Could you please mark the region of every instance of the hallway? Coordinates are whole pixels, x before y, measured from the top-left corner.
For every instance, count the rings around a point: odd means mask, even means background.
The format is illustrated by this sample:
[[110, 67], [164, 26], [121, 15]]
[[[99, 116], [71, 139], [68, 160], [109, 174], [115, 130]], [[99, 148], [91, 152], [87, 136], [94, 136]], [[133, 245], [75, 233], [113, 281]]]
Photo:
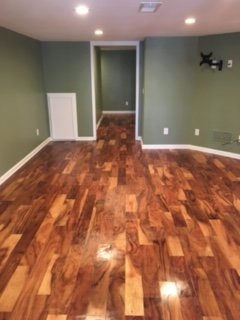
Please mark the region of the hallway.
[[142, 151], [140, 143], [134, 141], [134, 115], [105, 116], [98, 130], [98, 142], [52, 142], [0, 188], [0, 320], [116, 320], [120, 319], [189, 320], [240, 320], [240, 172], [238, 160], [209, 155], [198, 152], [180, 150], [162, 151]]

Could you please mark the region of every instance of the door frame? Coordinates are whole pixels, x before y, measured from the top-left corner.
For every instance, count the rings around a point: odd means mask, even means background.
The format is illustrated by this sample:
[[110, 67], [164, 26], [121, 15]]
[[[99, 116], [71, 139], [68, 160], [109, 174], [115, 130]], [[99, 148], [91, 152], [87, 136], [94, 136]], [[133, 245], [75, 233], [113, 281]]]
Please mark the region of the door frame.
[[90, 43], [91, 67], [91, 74], [92, 108], [93, 131], [93, 137], [95, 141], [97, 139], [96, 116], [96, 101], [95, 78], [95, 64], [94, 53], [95, 47], [108, 46], [128, 46], [135, 47], [136, 49], [136, 86], [135, 109], [135, 138], [136, 140], [140, 140], [141, 138], [139, 134], [139, 100], [140, 78], [140, 42], [138, 41], [91, 41]]
[[67, 98], [71, 98], [72, 102], [71, 104], [72, 108], [73, 120], [73, 126], [74, 138], [73, 140], [78, 140], [78, 129], [77, 114], [77, 110], [76, 93], [47, 93], [48, 108], [49, 120], [50, 135], [53, 141], [72, 141], [72, 139], [71, 140], [67, 139], [55, 139], [53, 138], [52, 115], [52, 111], [50, 107], [50, 103], [51, 97]]

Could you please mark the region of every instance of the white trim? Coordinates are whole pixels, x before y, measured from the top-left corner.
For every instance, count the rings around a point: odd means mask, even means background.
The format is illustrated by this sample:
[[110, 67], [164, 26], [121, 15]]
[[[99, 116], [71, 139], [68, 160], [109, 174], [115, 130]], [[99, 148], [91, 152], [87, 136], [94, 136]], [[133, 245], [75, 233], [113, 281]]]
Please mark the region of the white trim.
[[142, 139], [141, 141], [142, 149], [145, 150], [158, 150], [177, 149], [181, 149], [197, 151], [211, 154], [221, 156], [227, 157], [235, 159], [240, 159], [240, 154], [235, 153], [226, 151], [209, 148], [199, 146], [191, 145], [187, 145], [175, 144], [177, 145], [171, 144], [172, 145], [164, 144], [143, 144]]
[[93, 42], [90, 42], [90, 53], [91, 71], [91, 86], [92, 104], [92, 117], [93, 135], [95, 141], [97, 137], [96, 118], [96, 98], [95, 79], [95, 63], [94, 50], [94, 46]]
[[103, 113], [97, 123], [96, 128], [98, 129], [103, 119]]
[[48, 108], [49, 118], [50, 133], [51, 137], [54, 141], [69, 141], [69, 139], [53, 139], [53, 135], [52, 120], [52, 110], [50, 107], [51, 103], [50, 102], [52, 97], [57, 97], [62, 98], [60, 97], [67, 98], [71, 98], [72, 102], [73, 121], [74, 140], [77, 140], [78, 135], [78, 131], [77, 112], [77, 102], [76, 93], [72, 93], [47, 93]]
[[235, 153], [227, 151], [220, 150], [204, 147], [197, 146], [193, 145], [189, 145], [189, 149], [192, 150], [208, 153], [221, 156], [237, 159], [240, 159], [240, 154]]
[[170, 144], [142, 144], [142, 149], [145, 150], [156, 150], [173, 149], [189, 149], [189, 145], [184, 145], [176, 144], [178, 145]]
[[105, 114], [135, 114], [135, 111], [125, 110], [127, 111], [115, 111], [107, 110], [103, 110], [102, 112], [103, 116]]
[[140, 45], [139, 40], [136, 45], [136, 95], [135, 99], [136, 101], [136, 105], [135, 126], [135, 139], [137, 140], [139, 129], [139, 97], [140, 91], [139, 93], [140, 87]]
[[140, 76], [140, 46], [139, 41], [91, 41], [90, 44], [90, 49], [91, 71], [91, 77], [92, 99], [92, 109], [93, 131], [93, 135], [96, 139], [97, 134], [96, 133], [96, 105], [95, 84], [95, 66], [94, 51], [94, 47], [105, 46], [131, 46], [136, 47], [136, 99], [135, 126], [135, 137], [136, 141], [138, 139], [139, 119], [139, 100]]
[[91, 136], [83, 136], [81, 137], [77, 137], [77, 139], [75, 140], [80, 141], [95, 141], [96, 140], [95, 137]]
[[15, 173], [32, 158], [42, 149], [50, 142], [53, 140], [50, 137], [45, 140], [39, 145], [35, 148], [21, 160], [17, 163], [10, 169], [4, 174], [0, 177], [0, 185], [6, 181], [8, 179]]
[[139, 45], [139, 41], [91, 41], [91, 44], [93, 44], [93, 46], [137, 46], [138, 43]]

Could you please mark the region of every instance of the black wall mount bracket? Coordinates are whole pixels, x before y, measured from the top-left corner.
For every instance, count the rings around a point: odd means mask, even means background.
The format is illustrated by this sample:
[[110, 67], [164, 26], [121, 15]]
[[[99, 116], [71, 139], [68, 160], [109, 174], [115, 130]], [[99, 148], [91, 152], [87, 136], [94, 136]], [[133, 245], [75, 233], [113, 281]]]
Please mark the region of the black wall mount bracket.
[[213, 52], [208, 53], [210, 54], [205, 54], [202, 52], [200, 53], [202, 60], [200, 62], [200, 66], [201, 66], [205, 64], [209, 65], [212, 69], [218, 68], [219, 71], [221, 71], [223, 67], [223, 60], [216, 60], [212, 59]]

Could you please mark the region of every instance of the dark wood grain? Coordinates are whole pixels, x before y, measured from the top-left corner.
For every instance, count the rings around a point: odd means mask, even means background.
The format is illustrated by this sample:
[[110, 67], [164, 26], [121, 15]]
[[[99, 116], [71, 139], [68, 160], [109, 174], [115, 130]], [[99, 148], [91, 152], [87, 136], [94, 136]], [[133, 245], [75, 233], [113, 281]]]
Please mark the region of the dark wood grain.
[[0, 188], [0, 320], [134, 320], [240, 320], [240, 164], [237, 160], [186, 150], [142, 151], [140, 143], [134, 140], [134, 117], [130, 115], [105, 116], [98, 130], [98, 142], [52, 142], [4, 184]]

